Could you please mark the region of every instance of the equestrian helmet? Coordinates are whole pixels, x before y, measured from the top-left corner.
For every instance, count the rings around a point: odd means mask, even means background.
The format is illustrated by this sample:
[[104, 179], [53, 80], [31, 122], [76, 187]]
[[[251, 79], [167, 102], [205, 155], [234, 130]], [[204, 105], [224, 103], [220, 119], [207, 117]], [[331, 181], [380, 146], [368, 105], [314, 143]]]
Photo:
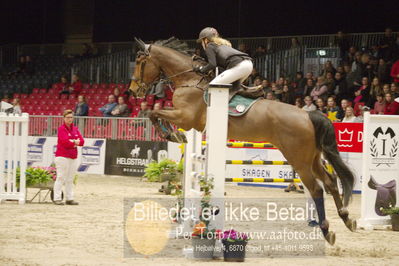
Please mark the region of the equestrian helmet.
[[202, 39], [206, 38], [210, 39], [210, 38], [218, 36], [218, 33], [216, 29], [212, 27], [205, 27], [199, 34], [199, 36], [197, 40], [197, 43], [199, 43], [203, 40]]

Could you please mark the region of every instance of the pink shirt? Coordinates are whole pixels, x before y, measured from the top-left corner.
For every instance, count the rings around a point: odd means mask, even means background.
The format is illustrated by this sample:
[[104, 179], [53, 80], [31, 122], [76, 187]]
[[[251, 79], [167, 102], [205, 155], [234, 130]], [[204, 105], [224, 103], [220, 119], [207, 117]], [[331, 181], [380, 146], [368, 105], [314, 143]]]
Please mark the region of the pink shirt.
[[69, 128], [65, 123], [58, 128], [58, 136], [57, 149], [55, 155], [57, 157], [64, 157], [74, 159], [76, 159], [78, 154], [77, 148], [75, 144], [76, 143], [71, 142], [71, 140], [73, 140], [80, 139], [80, 143], [79, 146], [83, 146], [84, 144], [84, 140], [80, 133], [78, 128], [72, 124]]

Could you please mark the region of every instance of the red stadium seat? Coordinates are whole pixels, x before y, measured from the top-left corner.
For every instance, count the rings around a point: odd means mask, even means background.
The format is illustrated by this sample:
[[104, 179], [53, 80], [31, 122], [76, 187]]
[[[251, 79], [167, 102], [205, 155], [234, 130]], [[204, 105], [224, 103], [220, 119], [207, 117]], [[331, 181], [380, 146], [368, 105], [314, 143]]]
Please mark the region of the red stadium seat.
[[68, 99], [68, 95], [66, 94], [61, 94], [60, 97], [61, 101], [62, 100]]
[[173, 92], [171, 88], [168, 86], [167, 87], [164, 91], [166, 95], [167, 100], [172, 100], [173, 96]]
[[148, 104], [149, 105], [153, 105], [155, 101], [155, 95], [148, 95], [146, 96], [146, 100]]
[[32, 90], [32, 94], [38, 94], [39, 92], [39, 88], [35, 88]]
[[20, 97], [21, 95], [21, 99], [27, 99], [28, 98], [28, 94], [21, 94]]
[[75, 100], [76, 99], [76, 95], [75, 94], [71, 94], [70, 96], [69, 94], [69, 100]]
[[91, 88], [91, 85], [87, 83], [84, 83], [83, 85], [83, 89], [86, 90]]
[[93, 84], [91, 87], [91, 89], [97, 90], [99, 88], [99, 84]]
[[102, 89], [107, 89], [108, 88], [108, 84], [104, 83], [100, 84], [99, 88]]
[[14, 100], [16, 98], [20, 98], [20, 94], [18, 93], [14, 93], [13, 96]]
[[43, 94], [47, 93], [47, 89], [45, 88], [41, 88], [39, 91], [39, 93]]
[[144, 98], [136, 98], [136, 105], [138, 106], [142, 105], [141, 104], [144, 100]]
[[172, 101], [168, 101], [170, 100], [166, 101], [165, 100], [164, 107], [172, 108], [173, 106], [173, 105]]

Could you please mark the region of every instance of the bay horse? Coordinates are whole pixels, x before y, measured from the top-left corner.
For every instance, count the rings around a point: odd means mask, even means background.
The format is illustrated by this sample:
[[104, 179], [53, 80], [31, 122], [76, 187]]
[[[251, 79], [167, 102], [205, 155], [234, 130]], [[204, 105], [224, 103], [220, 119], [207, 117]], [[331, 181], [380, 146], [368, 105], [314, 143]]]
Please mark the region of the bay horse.
[[[356, 221], [349, 218], [348, 205], [352, 196], [354, 181], [353, 174], [340, 157], [337, 147], [334, 128], [330, 120], [317, 111], [311, 112], [304, 111], [292, 105], [265, 99], [257, 101], [247, 113], [238, 117], [229, 117], [228, 124], [228, 138], [236, 140], [259, 142], [269, 141], [279, 149], [289, 163], [299, 175], [302, 182], [309, 191], [315, 203], [320, 227], [323, 234], [328, 243], [334, 246], [335, 240], [335, 233], [329, 230], [329, 224], [325, 215], [323, 186], [317, 181], [319, 180], [332, 195], [339, 215], [348, 229], [352, 231], [356, 231]], [[195, 129], [199, 131], [204, 131], [206, 120], [206, 104], [203, 96], [207, 81], [200, 75], [192, 71], [193, 65], [193, 60], [187, 52], [186, 45], [177, 39], [172, 38], [165, 41], [160, 41], [150, 45], [136, 39], [139, 49], [136, 59], [136, 65], [129, 89], [136, 95], [145, 93], [151, 85], [160, 80], [161, 76], [165, 77], [174, 83], [175, 89], [173, 96], [173, 109], [167, 109], [152, 111], [150, 118], [157, 130], [165, 137], [171, 140], [182, 140], [175, 131], [173, 139], [170, 134], [164, 134], [172, 128], [164, 123], [159, 124], [158, 120], [167, 121], [185, 130]], [[333, 166], [334, 170], [333, 174], [328, 173], [323, 166], [321, 155]], [[343, 189], [343, 197], [340, 196], [337, 185], [337, 177], [341, 181]]]

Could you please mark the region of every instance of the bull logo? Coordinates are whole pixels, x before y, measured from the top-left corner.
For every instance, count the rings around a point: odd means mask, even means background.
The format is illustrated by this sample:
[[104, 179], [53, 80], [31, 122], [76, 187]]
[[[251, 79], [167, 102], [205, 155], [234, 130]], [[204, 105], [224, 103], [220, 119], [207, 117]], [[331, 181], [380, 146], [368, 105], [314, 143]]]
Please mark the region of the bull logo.
[[375, 211], [377, 215], [382, 216], [386, 216], [386, 214], [382, 213], [381, 209], [385, 209], [396, 206], [396, 181], [392, 180], [385, 184], [381, 184], [377, 183], [375, 179], [371, 176], [370, 175], [370, 179], [368, 183], [369, 188], [370, 188], [377, 191], [376, 199], [375, 204]]
[[395, 137], [396, 135], [392, 128], [388, 127], [384, 133], [383, 127], [379, 127], [374, 131], [372, 140], [370, 142], [370, 153], [372, 157], [372, 164], [375, 164], [377, 167], [381, 165], [387, 165], [389, 168], [393, 164], [395, 164], [395, 157], [397, 156], [398, 146], [398, 141]]

